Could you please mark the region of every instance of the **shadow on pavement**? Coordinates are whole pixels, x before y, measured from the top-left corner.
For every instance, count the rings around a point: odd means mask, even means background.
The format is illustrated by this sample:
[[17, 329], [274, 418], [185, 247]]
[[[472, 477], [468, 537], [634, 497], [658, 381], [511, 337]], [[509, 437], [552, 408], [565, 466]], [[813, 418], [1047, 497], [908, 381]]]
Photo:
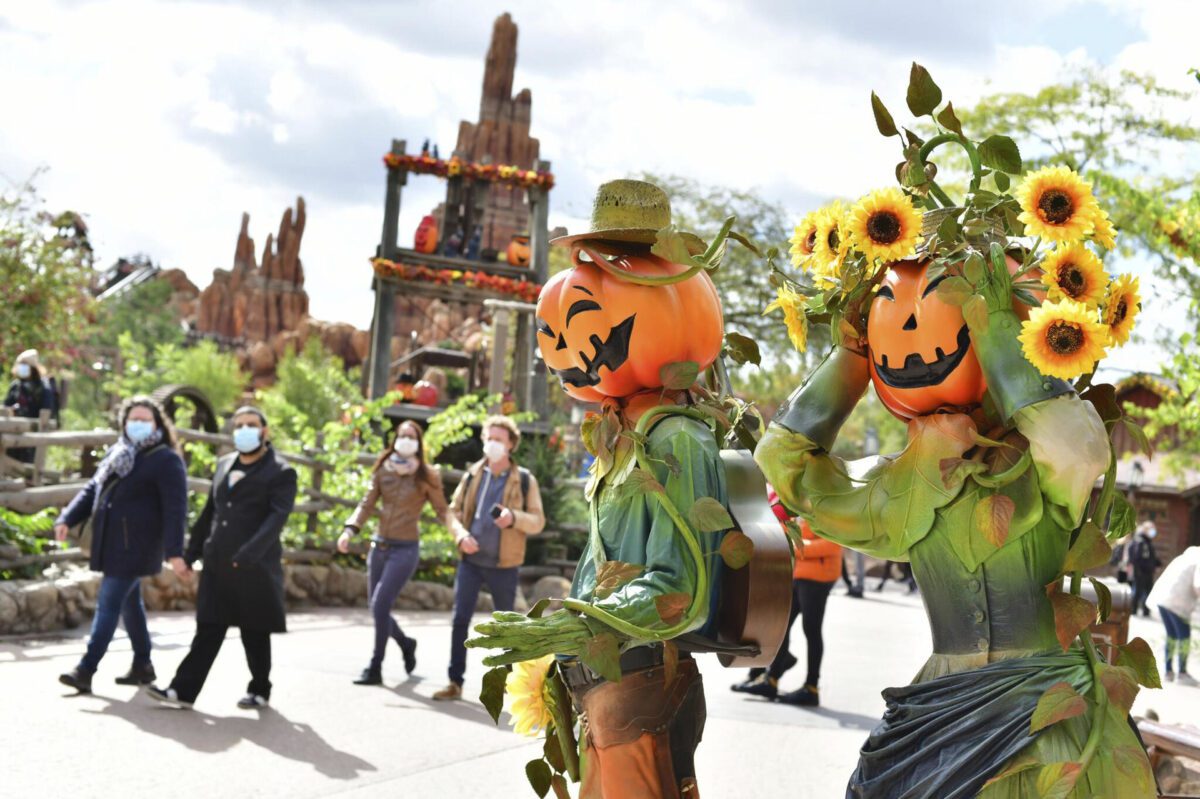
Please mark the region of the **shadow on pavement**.
[[108, 703], [103, 710], [82, 712], [116, 717], [125, 720], [147, 733], [174, 740], [195, 751], [212, 754], [225, 751], [241, 741], [248, 741], [288, 759], [311, 764], [315, 770], [328, 777], [341, 780], [355, 779], [360, 773], [378, 770], [374, 765], [350, 753], [339, 751], [325, 741], [310, 725], [292, 722], [274, 709], [266, 709], [257, 716], [237, 717], [218, 717], [194, 710], [182, 710], [149, 704], [150, 700], [139, 695], [128, 701], [95, 697]]
[[810, 707], [808, 708], [798, 708], [798, 710], [834, 720], [843, 728], [859, 729], [868, 732], [872, 731], [880, 723], [881, 718], [843, 711], [834, 710], [827, 707]]
[[499, 724], [496, 724], [477, 698], [465, 693], [462, 699], [454, 701], [436, 701], [429, 697], [417, 693], [414, 688], [423, 681], [420, 677], [410, 677], [409, 679], [388, 689], [398, 697], [416, 702], [428, 709], [463, 720], [482, 724], [494, 728], [505, 728], [509, 723], [510, 715], [506, 710], [501, 713]]

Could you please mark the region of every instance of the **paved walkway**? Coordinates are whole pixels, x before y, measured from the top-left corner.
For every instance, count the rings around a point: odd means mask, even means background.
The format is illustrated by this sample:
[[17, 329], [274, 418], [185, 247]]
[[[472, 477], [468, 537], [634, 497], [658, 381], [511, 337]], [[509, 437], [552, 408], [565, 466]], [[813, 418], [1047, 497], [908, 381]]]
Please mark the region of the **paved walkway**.
[[[93, 696], [73, 696], [55, 677], [76, 662], [83, 648], [84, 630], [49, 639], [0, 640], [0, 752], [5, 753], [0, 792], [7, 796], [290, 796], [532, 797], [523, 775], [524, 763], [538, 754], [538, 745], [493, 724], [477, 700], [482, 657], [473, 651], [466, 693], [472, 700], [444, 705], [429, 698], [444, 683], [449, 635], [447, 614], [400, 613], [402, 623], [420, 642], [417, 674], [406, 680], [397, 650], [388, 653], [384, 687], [364, 688], [350, 684], [369, 654], [370, 628], [366, 611], [347, 609], [292, 614], [289, 634], [275, 638], [274, 708], [259, 714], [234, 707], [248, 678], [240, 645], [233, 631], [193, 712], [160, 708], [133, 688], [111, 682], [129, 665], [129, 645], [121, 632], [95, 679]], [[821, 709], [807, 711], [731, 694], [727, 686], [742, 674], [722, 669], [712, 656], [700, 659], [708, 694], [709, 720], [699, 758], [699, 781], [706, 797], [784, 796], [819, 799], [840, 796], [863, 740], [882, 712], [881, 688], [908, 682], [929, 652], [929, 638], [919, 601], [896, 588], [858, 600], [848, 599], [838, 587], [828, 606]], [[152, 616], [158, 673], [168, 679], [186, 650], [193, 628], [189, 614], [167, 613]], [[1170, 685], [1162, 691], [1144, 692], [1134, 712], [1155, 708], [1164, 722], [1200, 719], [1200, 690]], [[1136, 619], [1134, 631], [1159, 646], [1162, 627], [1154, 620]], [[797, 687], [804, 675], [799, 667], [784, 678], [784, 688]], [[803, 657], [802, 635], [794, 651]]]

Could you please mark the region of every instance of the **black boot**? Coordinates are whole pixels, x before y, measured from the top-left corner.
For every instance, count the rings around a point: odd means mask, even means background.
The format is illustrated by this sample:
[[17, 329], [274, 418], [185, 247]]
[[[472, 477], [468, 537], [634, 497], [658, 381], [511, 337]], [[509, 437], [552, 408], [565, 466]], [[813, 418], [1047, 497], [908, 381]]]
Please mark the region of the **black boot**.
[[407, 637], [398, 641], [402, 652], [405, 670], [407, 674], [411, 675], [414, 671], [417, 663], [416, 656], [417, 640], [411, 637]]
[[92, 673], [86, 671], [80, 667], [77, 666], [70, 671], [59, 676], [59, 682], [73, 688], [80, 694], [91, 694]]
[[116, 678], [115, 682], [120, 685], [148, 685], [154, 682], [156, 678], [156, 674], [153, 665], [148, 662], [144, 664], [134, 663], [126, 674]]
[[801, 688], [796, 690], [779, 696], [777, 701], [781, 703], [800, 706], [819, 706], [819, 696], [818, 689], [814, 686], [805, 685]]
[[352, 681], [357, 685], [382, 685], [381, 667], [368, 667], [362, 671], [358, 679]]
[[769, 700], [773, 700], [778, 696], [777, 681], [765, 674], [757, 678], [732, 686], [732, 690], [740, 693], [744, 693], [761, 697]]

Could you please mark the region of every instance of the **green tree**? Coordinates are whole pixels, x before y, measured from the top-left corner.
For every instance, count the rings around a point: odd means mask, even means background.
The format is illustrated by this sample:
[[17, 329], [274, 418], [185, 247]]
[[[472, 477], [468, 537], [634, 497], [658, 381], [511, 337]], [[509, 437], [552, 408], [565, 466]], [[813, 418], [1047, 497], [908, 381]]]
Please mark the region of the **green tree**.
[[342, 360], [328, 352], [319, 339], [313, 337], [308, 340], [302, 351], [289, 350], [276, 366], [276, 384], [257, 393], [257, 399], [270, 419], [277, 420], [277, 434], [282, 431], [290, 440], [300, 440], [304, 429], [309, 428], [320, 429], [330, 422], [338, 422], [350, 406], [363, 403], [363, 396], [354, 377], [346, 373]]
[[0, 362], [6, 371], [21, 351], [33, 347], [39, 349], [44, 362], [54, 365], [78, 357], [80, 345], [86, 342], [94, 305], [90, 290], [92, 275], [92, 253], [83, 219], [75, 212], [51, 213], [45, 210], [34, 186], [36, 174], [27, 183], [0, 195]]
[[177, 384], [194, 386], [204, 391], [218, 413], [229, 413], [234, 409], [243, 395], [247, 381], [234, 354], [221, 351], [213, 341], [201, 341], [192, 347], [183, 347], [176, 344], [159, 344], [152, 348], [142, 344], [130, 331], [118, 335], [118, 346], [121, 352], [122, 369], [106, 382], [104, 389], [120, 397], [151, 393], [162, 385]]

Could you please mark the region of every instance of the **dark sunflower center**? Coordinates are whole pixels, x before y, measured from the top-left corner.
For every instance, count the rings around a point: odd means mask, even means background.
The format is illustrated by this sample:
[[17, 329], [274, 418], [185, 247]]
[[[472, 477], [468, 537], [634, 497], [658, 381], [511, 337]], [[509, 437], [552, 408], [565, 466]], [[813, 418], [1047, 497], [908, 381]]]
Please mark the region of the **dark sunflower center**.
[[817, 232], [815, 228], [810, 231], [804, 242], [804, 245], [808, 252], [812, 252], [815, 248], [817, 237]]
[[867, 233], [873, 242], [886, 245], [894, 242], [901, 236], [901, 224], [897, 215], [889, 211], [881, 211], [870, 215], [866, 223]]
[[831, 228], [827, 235], [827, 244], [831, 252], [836, 253], [839, 246], [839, 238], [837, 228]]
[[1126, 299], [1123, 298], [1118, 301], [1113, 318], [1113, 325], [1115, 326], [1121, 324], [1126, 317], [1128, 310], [1128, 305]]
[[1084, 334], [1076, 325], [1066, 322], [1059, 321], [1051, 325], [1047, 331], [1046, 336], [1047, 345], [1055, 354], [1065, 356], [1074, 354], [1082, 348], [1084, 341]]
[[1058, 282], [1064, 293], [1073, 299], [1077, 299], [1084, 294], [1087, 286], [1087, 280], [1085, 275], [1075, 264], [1065, 263], [1058, 268]]
[[1072, 199], [1066, 192], [1056, 189], [1052, 189], [1043, 193], [1037, 204], [1045, 220], [1054, 224], [1063, 224], [1073, 216], [1074, 206]]

